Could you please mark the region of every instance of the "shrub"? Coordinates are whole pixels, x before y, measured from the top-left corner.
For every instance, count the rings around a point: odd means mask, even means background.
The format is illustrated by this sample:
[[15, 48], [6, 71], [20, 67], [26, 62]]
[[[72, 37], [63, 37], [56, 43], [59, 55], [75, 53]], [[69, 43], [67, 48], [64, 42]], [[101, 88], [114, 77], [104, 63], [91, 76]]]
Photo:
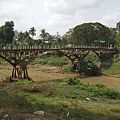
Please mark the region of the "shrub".
[[101, 84], [97, 84], [93, 85], [87, 84], [85, 89], [88, 91], [93, 93], [95, 97], [96, 96], [103, 96], [107, 97], [111, 99], [120, 99], [120, 92], [111, 88], [107, 88], [107, 87]]
[[82, 84], [79, 79], [71, 77], [67, 77], [69, 78], [66, 78], [65, 83], [71, 85], [78, 85]]
[[46, 59], [40, 58], [40, 61], [39, 59], [38, 64], [40, 64], [44, 65], [48, 63], [48, 60]]
[[100, 70], [97, 65], [96, 65], [91, 61], [89, 61], [85, 62], [85, 61], [80, 65], [82, 65], [81, 68], [82, 72], [86, 75], [93, 76], [99, 75], [100, 74]]
[[73, 68], [69, 66], [66, 67], [62, 70], [65, 72], [72, 72], [73, 70]]
[[33, 84], [35, 82], [28, 80], [21, 80], [23, 81], [19, 81], [15, 84], [22, 85]]

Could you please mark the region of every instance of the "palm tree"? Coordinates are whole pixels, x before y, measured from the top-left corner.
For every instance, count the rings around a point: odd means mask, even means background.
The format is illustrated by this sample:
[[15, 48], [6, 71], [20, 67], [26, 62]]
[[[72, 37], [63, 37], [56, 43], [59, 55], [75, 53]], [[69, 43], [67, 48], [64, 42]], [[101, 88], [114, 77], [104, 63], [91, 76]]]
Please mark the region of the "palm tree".
[[29, 34], [32, 35], [33, 38], [36, 34], [36, 30], [33, 26], [31, 29], [30, 27]]
[[43, 41], [45, 41], [46, 35], [46, 30], [45, 29], [41, 29], [41, 32], [40, 37], [41, 37]]
[[44, 41], [51, 41], [53, 37], [47, 32], [46, 33], [45, 29], [41, 29], [41, 34], [39, 35], [43, 42]]

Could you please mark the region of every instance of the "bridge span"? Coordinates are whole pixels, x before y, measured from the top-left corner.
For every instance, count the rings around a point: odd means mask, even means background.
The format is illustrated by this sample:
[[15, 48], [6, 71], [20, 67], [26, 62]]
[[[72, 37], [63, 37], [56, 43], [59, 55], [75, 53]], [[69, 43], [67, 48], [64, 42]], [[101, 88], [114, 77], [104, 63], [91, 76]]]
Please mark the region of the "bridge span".
[[1, 49], [0, 50], [0, 57], [7, 61], [8, 62], [13, 66], [12, 74], [11, 75], [12, 79], [27, 79], [29, 78], [28, 74], [27, 67], [30, 63], [38, 57], [41, 57], [46, 54], [53, 52], [60, 52], [71, 60], [72, 65], [74, 69], [78, 70], [79, 69], [77, 65], [78, 64], [80, 64], [89, 53], [90, 52], [94, 52], [100, 59], [106, 56], [108, 56], [116, 53], [117, 51], [116, 49], [112, 48], [105, 47], [91, 46], [80, 46], [68, 47], [70, 48], [65, 47], [61, 48], [62, 47], [49, 48], [45, 48], [36, 46], [28, 47], [20, 47], [15, 46], [11, 47], [5, 47]]

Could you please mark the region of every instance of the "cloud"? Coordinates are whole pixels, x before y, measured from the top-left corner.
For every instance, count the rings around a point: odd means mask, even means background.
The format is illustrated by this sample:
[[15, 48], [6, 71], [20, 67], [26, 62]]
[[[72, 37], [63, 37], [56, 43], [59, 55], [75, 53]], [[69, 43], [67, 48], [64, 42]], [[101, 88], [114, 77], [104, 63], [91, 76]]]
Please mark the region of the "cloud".
[[0, 18], [0, 23], [7, 21], [18, 21], [23, 18], [23, 13], [21, 13], [21, 10], [25, 9], [23, 8], [25, 7], [21, 5], [23, 4], [20, 4], [19, 0], [13, 1], [15, 0], [3, 0], [5, 1], [0, 1], [0, 16], [1, 20]]
[[79, 24], [83, 23], [83, 19], [84, 13], [88, 10], [92, 8], [99, 7], [97, 6], [101, 5], [104, 0], [45, 0], [44, 5], [46, 9], [47, 12], [51, 14], [51, 17], [46, 21], [47, 25], [51, 26], [51, 29], [53, 25], [54, 29], [60, 28], [59, 29], [59, 31], [63, 33], [68, 32], [66, 31], [70, 29], [70, 25], [72, 29], [72, 27], [74, 27]]
[[[32, 27], [35, 27], [39, 35], [41, 29], [45, 29], [51, 34], [56, 34], [56, 32], [60, 32], [60, 34], [65, 34], [70, 28], [74, 28], [76, 25], [81, 24], [86, 21], [98, 21], [101, 19], [102, 23], [107, 23], [112, 25], [113, 23], [117, 22], [118, 19], [120, 19], [120, 15], [119, 14], [120, 8], [117, 8], [113, 10], [109, 10], [105, 12], [106, 7], [103, 7], [102, 12], [101, 10], [103, 3], [108, 3], [104, 1], [108, 1], [109, 3], [109, 0], [34, 0], [36, 1], [30, 0], [0, 0], [0, 26], [4, 24], [6, 20], [7, 21], [14, 21], [15, 25], [15, 29], [19, 31], [24, 31], [28, 30]], [[97, 13], [100, 12], [100, 14]], [[102, 20], [101, 17], [101, 15], [102, 16]], [[112, 13], [112, 18], [111, 16]]]
[[19, 31], [24, 31], [29, 30], [29, 28], [34, 26], [38, 21], [41, 21], [38, 19], [38, 15], [37, 17], [34, 10], [34, 6], [32, 10], [32, 8], [30, 2], [30, 0], [0, 0], [0, 23], [2, 26], [5, 22], [6, 21], [14, 21], [15, 25], [15, 29], [17, 29]]
[[83, 10], [99, 6], [100, 4], [103, 0], [45, 0], [44, 4], [47, 11], [50, 12], [58, 14], [70, 14], [68, 15], [76, 14], [77, 11]]
[[116, 22], [117, 24], [120, 20], [120, 16], [119, 11], [120, 11], [120, 7], [114, 9], [108, 10], [104, 13], [106, 14], [102, 16], [101, 22], [109, 26], [114, 27], [116, 26]]

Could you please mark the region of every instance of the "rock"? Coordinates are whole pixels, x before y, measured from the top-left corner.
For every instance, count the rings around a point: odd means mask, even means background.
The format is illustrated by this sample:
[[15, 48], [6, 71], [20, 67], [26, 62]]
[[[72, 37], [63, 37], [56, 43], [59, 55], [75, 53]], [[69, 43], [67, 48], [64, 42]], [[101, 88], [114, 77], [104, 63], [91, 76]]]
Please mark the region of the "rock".
[[9, 115], [7, 113], [3, 118], [3, 120], [11, 120]]
[[90, 98], [86, 98], [87, 101], [91, 101], [91, 99]]
[[33, 113], [33, 114], [41, 116], [44, 116], [45, 112], [44, 114], [44, 111], [40, 110], [41, 111], [37, 111]]
[[69, 116], [69, 112], [68, 112], [66, 116]]

